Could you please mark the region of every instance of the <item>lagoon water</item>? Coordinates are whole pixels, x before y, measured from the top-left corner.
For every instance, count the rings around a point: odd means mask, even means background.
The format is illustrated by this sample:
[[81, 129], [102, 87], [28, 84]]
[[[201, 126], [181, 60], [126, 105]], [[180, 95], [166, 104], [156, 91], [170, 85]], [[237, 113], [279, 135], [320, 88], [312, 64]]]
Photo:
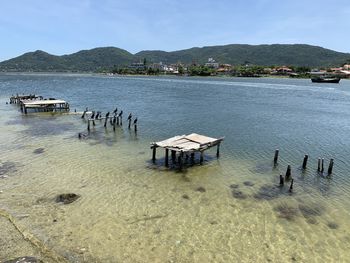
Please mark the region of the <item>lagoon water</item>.
[[[49, 262], [65, 260], [69, 262], [320, 262], [349, 262], [350, 250], [350, 86], [350, 80], [341, 80], [340, 84], [313, 84], [310, 80], [276, 79], [153, 77], [115, 77], [71, 74], [0, 74], [0, 218], [11, 217], [12, 221], [27, 238], [26, 242], [19, 242], [17, 230], [10, 224], [4, 224], [2, 241], [14, 242], [17, 247], [1, 245], [0, 261], [25, 255], [41, 257]], [[204, 165], [189, 167], [183, 172], [163, 168], [164, 154], [160, 149], [157, 153], [157, 165], [151, 165], [150, 142], [194, 132], [213, 137], [225, 136], [219, 160], [215, 158], [215, 148], [206, 152]], [[78, 140], [78, 132], [86, 132], [87, 123], [77, 115], [43, 113], [22, 115], [17, 106], [4, 104], [15, 93], [36, 94], [68, 100], [72, 110], [82, 111], [86, 108], [108, 112], [118, 108], [124, 111], [124, 125], [113, 132], [111, 126], [106, 129], [98, 122], [86, 139]], [[292, 168], [294, 187], [292, 194], [288, 192], [289, 184], [279, 189], [279, 174], [284, 174], [289, 163]], [[325, 158], [326, 171], [330, 157], [335, 159], [333, 175], [317, 174], [317, 157]], [[75, 193], [81, 196], [77, 201], [67, 205], [55, 203], [55, 197], [62, 193]], [[138, 118], [138, 133], [127, 130], [126, 117], [130, 111]], [[279, 164], [274, 168], [272, 162], [274, 151], [277, 147], [280, 151]], [[305, 154], [309, 155], [308, 168], [303, 172], [300, 167]]]

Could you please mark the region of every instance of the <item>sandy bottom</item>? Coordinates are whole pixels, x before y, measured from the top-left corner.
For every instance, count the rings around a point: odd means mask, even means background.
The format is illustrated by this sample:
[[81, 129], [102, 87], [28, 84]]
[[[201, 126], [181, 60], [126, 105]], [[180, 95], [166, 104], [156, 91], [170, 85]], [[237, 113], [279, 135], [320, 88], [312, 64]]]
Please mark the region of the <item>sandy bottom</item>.
[[[347, 262], [350, 256], [350, 238], [349, 201], [345, 200], [335, 191], [301, 186], [303, 175], [296, 170], [294, 175], [296, 180], [293, 194], [289, 194], [288, 185], [283, 188], [278, 187], [279, 168], [273, 169], [271, 164], [240, 160], [225, 155], [219, 160], [214, 159], [215, 150], [207, 153], [205, 166], [196, 165], [181, 172], [164, 169], [160, 159], [155, 167], [149, 163], [150, 152], [148, 143], [126, 130], [117, 130], [117, 136], [113, 133], [92, 135], [87, 139], [77, 140], [77, 130], [69, 128], [70, 119], [59, 119], [65, 129], [59, 131], [58, 125], [38, 137], [35, 127], [9, 123], [0, 126], [1, 137], [0, 170], [0, 208], [3, 213], [11, 216], [12, 222], [5, 216], [0, 216], [1, 235], [0, 240], [0, 262], [22, 256], [34, 256], [46, 262], [263, 262]], [[56, 203], [56, 196], [63, 193], [75, 193], [81, 197], [70, 204]]]

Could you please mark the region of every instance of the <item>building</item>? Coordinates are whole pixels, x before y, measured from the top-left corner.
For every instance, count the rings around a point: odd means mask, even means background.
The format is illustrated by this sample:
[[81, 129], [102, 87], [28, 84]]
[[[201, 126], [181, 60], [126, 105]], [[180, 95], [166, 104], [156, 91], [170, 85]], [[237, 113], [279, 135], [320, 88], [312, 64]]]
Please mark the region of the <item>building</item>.
[[219, 63], [216, 62], [213, 58], [209, 58], [207, 63], [205, 63], [206, 68], [207, 67], [216, 69], [219, 68]]

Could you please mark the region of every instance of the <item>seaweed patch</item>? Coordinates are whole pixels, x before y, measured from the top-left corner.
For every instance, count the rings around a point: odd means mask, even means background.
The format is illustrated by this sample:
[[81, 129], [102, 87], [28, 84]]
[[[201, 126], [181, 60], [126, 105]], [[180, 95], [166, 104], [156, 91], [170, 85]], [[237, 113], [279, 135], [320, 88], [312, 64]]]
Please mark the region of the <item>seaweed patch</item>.
[[277, 213], [278, 217], [291, 221], [295, 220], [295, 218], [299, 216], [299, 209], [297, 208], [298, 207], [292, 206], [284, 202], [274, 208], [274, 209]]
[[1, 163], [0, 161], [0, 178], [4, 178], [10, 173], [16, 172], [17, 171], [16, 167], [16, 163], [12, 162], [5, 162]]

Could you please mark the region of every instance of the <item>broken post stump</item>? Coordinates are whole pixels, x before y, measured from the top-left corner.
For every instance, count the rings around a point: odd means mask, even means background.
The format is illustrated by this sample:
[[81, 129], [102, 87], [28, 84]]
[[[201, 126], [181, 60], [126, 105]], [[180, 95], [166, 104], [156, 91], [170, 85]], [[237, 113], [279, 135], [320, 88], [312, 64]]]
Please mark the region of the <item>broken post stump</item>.
[[332, 174], [333, 167], [334, 161], [333, 157], [332, 159], [330, 159], [329, 167], [328, 168], [328, 175]]
[[289, 164], [287, 167], [286, 175], [285, 176], [286, 180], [289, 180], [291, 176], [291, 167]]
[[278, 149], [275, 150], [274, 161], [274, 165], [276, 165], [278, 161], [279, 151]]
[[169, 149], [166, 148], [165, 151], [165, 166], [168, 167], [169, 165]]
[[282, 174], [280, 174], [280, 185], [283, 186], [284, 184], [284, 178]]
[[321, 170], [321, 158], [318, 158], [318, 167], [317, 171], [320, 172]]
[[324, 158], [322, 158], [321, 163], [321, 173], [325, 172], [324, 171]]
[[152, 149], [153, 150], [152, 153], [152, 162], [155, 163], [156, 159], [156, 146], [153, 146]]
[[308, 159], [308, 155], [305, 155], [304, 158], [302, 166], [303, 169], [306, 169]]
[[291, 182], [289, 190], [289, 192], [292, 192], [293, 188], [294, 179], [292, 179]]
[[105, 116], [104, 128], [105, 127], [106, 129], [108, 119], [110, 112], [107, 112]]

